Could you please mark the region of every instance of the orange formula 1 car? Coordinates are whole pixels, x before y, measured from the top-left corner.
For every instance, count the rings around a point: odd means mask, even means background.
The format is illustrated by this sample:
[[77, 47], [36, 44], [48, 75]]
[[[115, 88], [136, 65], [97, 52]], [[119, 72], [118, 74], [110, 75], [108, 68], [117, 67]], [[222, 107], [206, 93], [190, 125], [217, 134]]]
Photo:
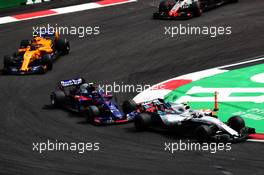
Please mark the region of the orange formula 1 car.
[[64, 55], [68, 54], [70, 50], [70, 46], [69, 42], [65, 39], [60, 39], [57, 32], [44, 32], [40, 31], [33, 34], [33, 40], [22, 40], [20, 44], [20, 48], [19, 48], [17, 53], [15, 53], [11, 56], [4, 56], [4, 63], [3, 74], [19, 75], [20, 74], [41, 74], [47, 72], [48, 70], [52, 70], [53, 63], [60, 55]]

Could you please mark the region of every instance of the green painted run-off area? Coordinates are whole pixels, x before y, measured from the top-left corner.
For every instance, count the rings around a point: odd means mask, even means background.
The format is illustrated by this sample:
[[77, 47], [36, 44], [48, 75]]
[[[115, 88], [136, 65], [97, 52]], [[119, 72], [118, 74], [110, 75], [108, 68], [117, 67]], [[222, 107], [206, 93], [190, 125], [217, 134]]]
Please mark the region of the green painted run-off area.
[[165, 100], [169, 101], [186, 102], [194, 109], [213, 109], [214, 105], [214, 91], [219, 92], [218, 98], [219, 102], [219, 110], [216, 115], [222, 120], [225, 121], [231, 116], [235, 115], [239, 115], [244, 118], [247, 126], [254, 127], [258, 133], [264, 133], [264, 64], [257, 65], [229, 71], [216, 75], [198, 80], [190, 83], [186, 85], [180, 87], [165, 96]]

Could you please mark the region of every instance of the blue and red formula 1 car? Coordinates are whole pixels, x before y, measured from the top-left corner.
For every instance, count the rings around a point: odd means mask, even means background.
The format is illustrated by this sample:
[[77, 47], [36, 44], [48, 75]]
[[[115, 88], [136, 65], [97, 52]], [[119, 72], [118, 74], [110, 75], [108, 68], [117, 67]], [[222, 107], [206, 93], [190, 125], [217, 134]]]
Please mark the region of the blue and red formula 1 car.
[[105, 93], [102, 91], [97, 89], [92, 83], [88, 83], [82, 78], [76, 78], [78, 79], [73, 79], [60, 81], [58, 85], [55, 90], [51, 94], [50, 98], [52, 106], [67, 109], [71, 111], [76, 112], [86, 117], [88, 122], [94, 124], [100, 125], [101, 124], [110, 124], [125, 123], [133, 120], [133, 118], [127, 117], [118, 109], [118, 105], [116, 103], [113, 99], [113, 95]]

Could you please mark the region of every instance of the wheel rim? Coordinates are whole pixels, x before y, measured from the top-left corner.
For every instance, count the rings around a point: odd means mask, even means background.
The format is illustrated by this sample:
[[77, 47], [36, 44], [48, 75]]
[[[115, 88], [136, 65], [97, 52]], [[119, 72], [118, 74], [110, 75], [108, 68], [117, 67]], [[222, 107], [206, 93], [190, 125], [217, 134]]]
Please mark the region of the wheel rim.
[[198, 2], [199, 10], [200, 13], [202, 13], [201, 5], [201, 1], [200, 0], [196, 1]]
[[54, 105], [55, 104], [55, 100], [53, 95], [51, 98], [51, 104]]

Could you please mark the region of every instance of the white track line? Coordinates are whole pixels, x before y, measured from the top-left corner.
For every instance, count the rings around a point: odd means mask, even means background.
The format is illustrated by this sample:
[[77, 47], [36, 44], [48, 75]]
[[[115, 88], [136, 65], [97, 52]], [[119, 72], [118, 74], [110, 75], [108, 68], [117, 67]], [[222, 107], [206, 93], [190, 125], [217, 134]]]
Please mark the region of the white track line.
[[[0, 25], [3, 24], [11, 23], [21, 21], [29, 20], [33, 19], [46, 17], [64, 14], [70, 13], [83, 11], [93, 9], [118, 5], [124, 4], [126, 3], [137, 2], [137, 0], [125, 0], [118, 2], [119, 1], [116, 2], [113, 0], [113, 2], [106, 2], [106, 4], [105, 5], [103, 0], [101, 1], [95, 2], [69, 6], [68, 7], [64, 7], [52, 9], [46, 9], [34, 12], [25, 13], [16, 15], [1, 17], [0, 18]], [[47, 11], [45, 15], [45, 13], [40, 15], [36, 14], [39, 12], [44, 12], [42, 11]], [[18, 15], [25, 15], [25, 17], [19, 18], [16, 16], [20, 16]], [[32, 16], [29, 15], [32, 14]]]
[[217, 67], [215, 68], [223, 69], [229, 67], [238, 66], [236, 65], [241, 65], [254, 62], [264, 60], [264, 57], [259, 58], [255, 59], [242, 62], [231, 64], [223, 66]]

